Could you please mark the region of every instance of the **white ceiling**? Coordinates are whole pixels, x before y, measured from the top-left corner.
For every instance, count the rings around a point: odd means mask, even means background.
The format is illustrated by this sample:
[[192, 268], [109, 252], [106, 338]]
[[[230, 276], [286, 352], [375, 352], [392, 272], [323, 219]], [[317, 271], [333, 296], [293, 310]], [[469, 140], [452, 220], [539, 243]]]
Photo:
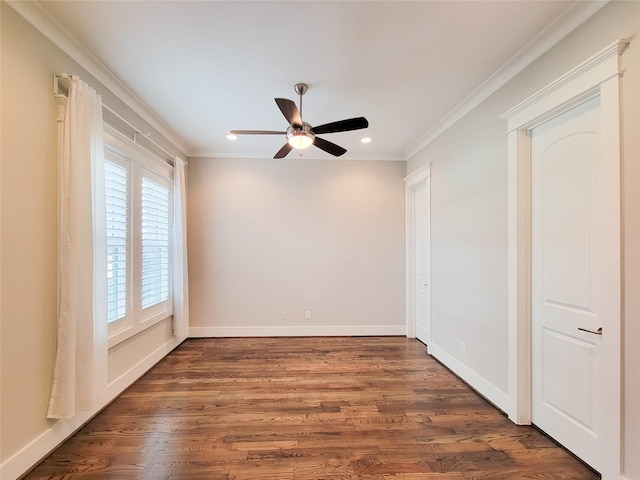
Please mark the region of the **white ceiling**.
[[[566, 20], [577, 7], [574, 1], [149, 1], [48, 1], [39, 3], [50, 14], [177, 134], [191, 155], [272, 157], [285, 141], [283, 136], [243, 136], [233, 143], [225, 138], [230, 129], [285, 130], [287, 123], [274, 102], [274, 96], [298, 100], [292, 86], [301, 81], [311, 86], [303, 101], [303, 119], [313, 125], [364, 115], [370, 122], [368, 130], [330, 134], [322, 136], [348, 149], [344, 158], [406, 159], [424, 137], [491, 76], [528, 48], [540, 33]], [[313, 146], [304, 152], [305, 157], [332, 158]], [[365, 134], [374, 140], [366, 146], [359, 141]]]

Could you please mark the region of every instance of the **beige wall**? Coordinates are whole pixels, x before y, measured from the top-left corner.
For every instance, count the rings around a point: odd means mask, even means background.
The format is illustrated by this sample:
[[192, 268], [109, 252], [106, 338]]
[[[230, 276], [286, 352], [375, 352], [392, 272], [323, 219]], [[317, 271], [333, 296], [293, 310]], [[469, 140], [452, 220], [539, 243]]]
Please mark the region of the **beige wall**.
[[[458, 362], [475, 377], [482, 378], [507, 393], [507, 262], [507, 152], [506, 125], [498, 116], [619, 38], [636, 37], [621, 59], [625, 72], [622, 82], [623, 150], [624, 306], [624, 422], [625, 474], [628, 479], [640, 479], [640, 352], [637, 347], [640, 342], [640, 239], [640, 134], [640, 52], [638, 36], [640, 29], [640, 2], [610, 2], [588, 21], [409, 160], [407, 173], [431, 161], [432, 214], [432, 323], [433, 339], [454, 362]], [[467, 357], [460, 355], [459, 341], [467, 342]]]
[[[188, 167], [188, 221], [191, 335], [214, 335], [401, 334], [405, 332], [404, 293], [404, 162], [370, 161], [304, 160], [299, 168], [297, 159], [270, 160], [191, 158]], [[305, 320], [305, 310], [312, 311], [312, 320]], [[281, 311], [287, 311], [287, 319], [280, 319]]]
[[[56, 342], [57, 174], [57, 107], [52, 94], [52, 76], [56, 73], [65, 72], [77, 74], [100, 92], [107, 103], [135, 120], [140, 121], [96, 80], [27, 23], [11, 7], [1, 3], [1, 89], [0, 226], [1, 230], [0, 287], [0, 380], [1, 396], [0, 477], [8, 480], [29, 467], [61, 440], [59, 432], [72, 427], [73, 422], [52, 423], [45, 418], [51, 385]], [[170, 348], [174, 340], [169, 319], [133, 339], [109, 351], [109, 394], [115, 394]]]

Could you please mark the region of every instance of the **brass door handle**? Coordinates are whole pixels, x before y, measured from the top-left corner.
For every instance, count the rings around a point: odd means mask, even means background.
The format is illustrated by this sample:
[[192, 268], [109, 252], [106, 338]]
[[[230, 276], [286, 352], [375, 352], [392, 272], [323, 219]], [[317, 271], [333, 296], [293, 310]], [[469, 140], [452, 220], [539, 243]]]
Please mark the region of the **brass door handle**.
[[594, 330], [582, 328], [579, 327], [578, 330], [593, 334], [598, 335], [602, 335], [603, 331], [602, 327], [601, 327], [596, 330]]

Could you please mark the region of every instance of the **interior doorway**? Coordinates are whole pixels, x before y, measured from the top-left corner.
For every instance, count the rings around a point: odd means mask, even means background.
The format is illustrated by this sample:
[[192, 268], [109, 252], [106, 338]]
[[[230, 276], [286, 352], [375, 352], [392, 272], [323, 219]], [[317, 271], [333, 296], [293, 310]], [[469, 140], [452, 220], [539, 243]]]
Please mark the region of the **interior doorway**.
[[508, 123], [509, 165], [508, 181], [509, 187], [509, 417], [518, 424], [535, 423], [607, 478], [618, 478], [621, 473], [621, 359], [620, 166], [619, 57], [627, 43], [618, 40], [502, 116]]
[[602, 355], [602, 328], [607, 318], [618, 313], [606, 307], [619, 300], [619, 292], [600, 262], [615, 263], [619, 234], [599, 234], [609, 212], [600, 207], [606, 199], [599, 180], [608, 160], [600, 154], [600, 98], [596, 96], [531, 129], [531, 198], [532, 210], [531, 243], [532, 413], [532, 422], [570, 450], [597, 471], [601, 470], [602, 428], [602, 403], [601, 399]]
[[430, 294], [431, 290], [430, 271], [430, 168], [427, 164], [405, 178], [406, 190], [406, 238], [407, 260], [407, 336], [418, 339], [428, 347], [431, 338], [430, 319]]

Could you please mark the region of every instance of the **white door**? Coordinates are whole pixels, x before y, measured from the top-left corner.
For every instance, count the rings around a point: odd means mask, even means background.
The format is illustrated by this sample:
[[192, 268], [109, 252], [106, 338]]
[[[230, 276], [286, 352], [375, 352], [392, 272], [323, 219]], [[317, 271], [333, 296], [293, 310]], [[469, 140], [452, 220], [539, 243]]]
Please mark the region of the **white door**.
[[619, 295], [615, 282], [605, 276], [607, 262], [619, 262], [615, 242], [619, 240], [618, 232], [606, 232], [601, 228], [608, 213], [601, 208], [607, 195], [611, 195], [600, 182], [608, 163], [617, 160], [604, 158], [600, 151], [601, 110], [599, 97], [595, 97], [551, 119], [531, 130], [532, 206], [532, 391], [532, 419], [534, 423], [596, 470], [601, 466], [602, 403], [601, 384], [602, 336], [597, 332], [615, 312], [608, 306], [615, 305]]
[[414, 190], [414, 228], [415, 270], [416, 274], [414, 283], [415, 287], [415, 328], [416, 338], [428, 345], [430, 338], [430, 264], [429, 260], [430, 238], [430, 204], [429, 177], [425, 182], [417, 186]]

